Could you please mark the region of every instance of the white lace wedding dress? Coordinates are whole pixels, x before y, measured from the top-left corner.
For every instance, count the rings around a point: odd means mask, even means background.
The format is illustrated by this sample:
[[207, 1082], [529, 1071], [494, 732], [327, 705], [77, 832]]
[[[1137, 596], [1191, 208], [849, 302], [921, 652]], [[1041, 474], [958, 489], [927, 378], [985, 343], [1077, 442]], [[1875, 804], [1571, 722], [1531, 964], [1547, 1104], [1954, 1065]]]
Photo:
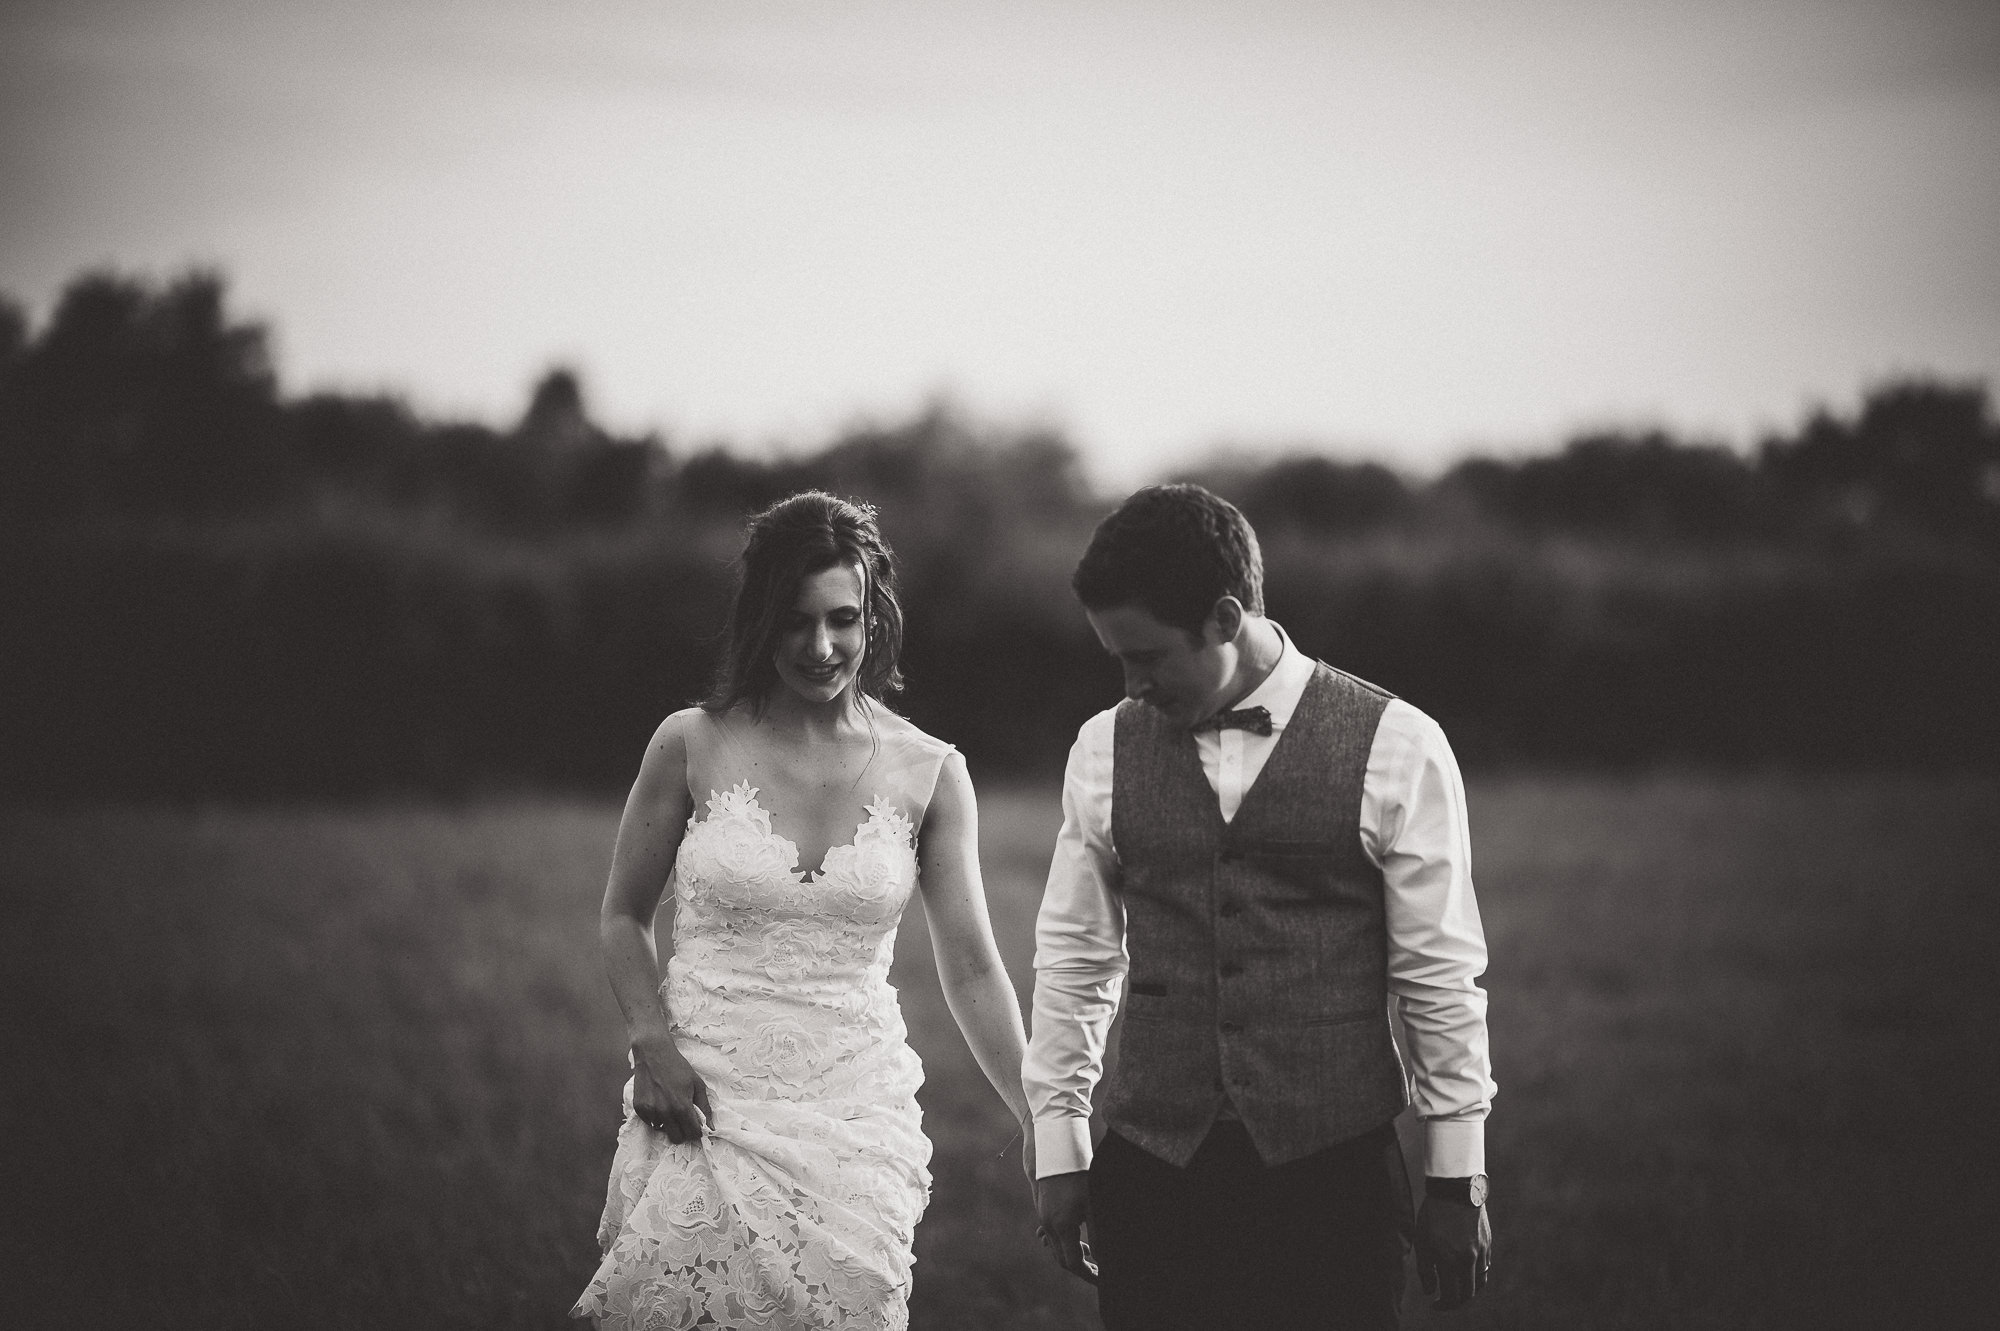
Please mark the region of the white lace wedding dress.
[[[599, 1236], [604, 1261], [571, 1313], [621, 1331], [681, 1331], [685, 1328], [906, 1328], [913, 1232], [928, 1199], [930, 1150], [914, 1095], [923, 1077], [887, 978], [897, 925], [917, 879], [912, 817], [921, 818], [922, 802], [906, 799], [922, 766], [886, 793], [869, 803], [852, 842], [830, 850], [820, 871], [808, 875], [747, 782], [707, 799], [706, 815], [691, 819], [676, 859], [673, 951], [663, 988], [680, 1049], [707, 1086], [714, 1117], [707, 1138], [678, 1146], [634, 1117], [630, 1083]], [[942, 747], [919, 758], [934, 783]]]

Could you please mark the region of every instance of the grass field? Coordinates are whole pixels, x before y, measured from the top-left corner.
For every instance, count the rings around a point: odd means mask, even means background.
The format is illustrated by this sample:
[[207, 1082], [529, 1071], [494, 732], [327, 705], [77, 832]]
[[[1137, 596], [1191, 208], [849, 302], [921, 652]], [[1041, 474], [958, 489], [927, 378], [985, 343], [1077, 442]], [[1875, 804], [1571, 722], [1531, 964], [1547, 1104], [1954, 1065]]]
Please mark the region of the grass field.
[[[618, 1018], [595, 959], [595, 908], [617, 815], [609, 804], [522, 800], [449, 807], [0, 810], [0, 955], [4, 955], [8, 1237], [0, 1269], [6, 1326], [263, 1328], [554, 1327], [588, 1275], [624, 1069]], [[1411, 1297], [1411, 1325], [1504, 1328], [1941, 1327], [1979, 1324], [1966, 1310], [2000, 1236], [1973, 1176], [1993, 1153], [1982, 1133], [1996, 1030], [1992, 959], [2000, 939], [2000, 787], [1991, 782], [1660, 777], [1626, 781], [1520, 778], [1473, 784], [1476, 868], [1492, 951], [1492, 1025], [1500, 1094], [1489, 1135], [1498, 1243], [1495, 1289], [1472, 1312], [1436, 1318]], [[937, 1146], [933, 1203], [919, 1235], [915, 1327], [1091, 1328], [1093, 1301], [1036, 1247], [1006, 1115], [971, 1065], [937, 993], [921, 921], [910, 917], [895, 975], [928, 1076], [925, 1123]], [[1004, 953], [1020, 986], [1056, 811], [1051, 792], [992, 790], [983, 795], [988, 888]]]

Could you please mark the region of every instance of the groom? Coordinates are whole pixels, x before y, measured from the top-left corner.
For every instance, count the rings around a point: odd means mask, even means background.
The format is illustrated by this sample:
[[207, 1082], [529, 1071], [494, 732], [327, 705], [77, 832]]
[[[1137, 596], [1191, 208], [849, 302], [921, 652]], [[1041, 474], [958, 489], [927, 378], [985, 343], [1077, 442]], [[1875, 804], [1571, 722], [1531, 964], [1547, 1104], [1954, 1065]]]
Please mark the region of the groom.
[[[1061, 830], [1038, 923], [1033, 1031], [1023, 1079], [1034, 1116], [1041, 1235], [1067, 1270], [1095, 1282], [1107, 1331], [1397, 1327], [1412, 1199], [1392, 1122], [1414, 1094], [1427, 1141], [1426, 1199], [1414, 1225], [1420, 1275], [1443, 1309], [1462, 1305], [1484, 1286], [1491, 1254], [1482, 1129], [1492, 1096], [1481, 975], [1487, 955], [1470, 873], [1467, 822], [1459, 770], [1439, 726], [1411, 705], [1302, 654], [1263, 612], [1261, 553], [1242, 513], [1197, 485], [1141, 489], [1098, 527], [1072, 583], [1100, 643], [1122, 664], [1127, 700], [1085, 723], [1068, 758]], [[1123, 986], [1121, 1054], [1101, 1100], [1108, 1134], [1093, 1154], [1088, 1116]], [[1391, 1033], [1392, 1006], [1401, 1013], [1413, 1066], [1407, 1075]]]

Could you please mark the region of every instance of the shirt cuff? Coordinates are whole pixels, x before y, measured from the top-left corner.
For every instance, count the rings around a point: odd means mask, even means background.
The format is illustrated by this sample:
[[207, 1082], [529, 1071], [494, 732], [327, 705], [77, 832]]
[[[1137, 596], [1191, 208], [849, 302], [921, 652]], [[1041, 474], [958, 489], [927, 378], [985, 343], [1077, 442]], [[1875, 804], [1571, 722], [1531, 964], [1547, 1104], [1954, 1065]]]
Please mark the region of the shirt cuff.
[[[1428, 1177], [1455, 1178], [1485, 1173], [1484, 1120], [1432, 1119], [1425, 1122], [1426, 1154], [1425, 1172]], [[1038, 1132], [1038, 1148], [1041, 1139]]]
[[1036, 1178], [1087, 1170], [1093, 1157], [1089, 1119], [1068, 1115], [1061, 1115], [1035, 1121]]

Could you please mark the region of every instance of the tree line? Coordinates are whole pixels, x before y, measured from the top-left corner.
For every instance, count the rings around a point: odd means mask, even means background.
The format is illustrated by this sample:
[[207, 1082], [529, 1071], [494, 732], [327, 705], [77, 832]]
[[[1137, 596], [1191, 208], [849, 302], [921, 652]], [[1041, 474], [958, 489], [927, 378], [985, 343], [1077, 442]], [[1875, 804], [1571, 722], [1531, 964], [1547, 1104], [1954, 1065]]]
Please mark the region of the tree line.
[[[601, 429], [573, 372], [550, 370], [510, 426], [424, 419], [391, 395], [281, 393], [264, 328], [231, 317], [221, 277], [198, 271], [163, 284], [106, 272], [79, 277], [37, 329], [15, 302], [0, 303], [0, 786], [18, 795], [440, 792], [518, 784], [604, 789], [626, 779], [656, 718], [704, 691], [744, 514], [802, 487], [874, 501], [906, 567], [908, 711], [993, 773], [1053, 775], [1076, 723], [1117, 696], [1117, 679], [1067, 595], [1068, 568], [1114, 497], [1091, 492], [1072, 445], [1057, 432], [988, 426], [938, 403], [899, 421], [853, 427], [814, 451], [772, 458]], [[1315, 455], [1216, 458], [1185, 473], [1239, 502], [1264, 538], [1272, 611], [1304, 646], [1407, 697], [1443, 720], [1468, 762], [1992, 766], [2000, 745], [1988, 643], [2000, 639], [2000, 431], [1983, 384], [1908, 378], [1877, 385], [1851, 414], [1824, 410], [1746, 450], [1676, 438], [1664, 430], [1592, 432], [1542, 456], [1467, 459], [1431, 480]]]

